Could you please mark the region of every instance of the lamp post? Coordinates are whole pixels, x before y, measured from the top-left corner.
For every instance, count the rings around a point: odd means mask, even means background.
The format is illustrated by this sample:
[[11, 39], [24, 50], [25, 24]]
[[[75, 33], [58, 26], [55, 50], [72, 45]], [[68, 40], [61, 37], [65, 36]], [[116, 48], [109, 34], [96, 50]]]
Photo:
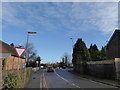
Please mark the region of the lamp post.
[[[28, 60], [28, 55], [29, 57], [28, 50], [28, 44], [29, 34], [36, 34], [38, 32], [28, 32], [27, 37], [26, 50], [26, 57], [25, 64], [26, 64], [26, 63]], [[25, 67], [24, 71], [25, 69], [24, 74], [24, 86], [26, 83], [26, 65], [25, 66]]]
[[[29, 34], [36, 34], [38, 32], [28, 32], [27, 37], [26, 50], [26, 63], [28, 60], [29, 55], [28, 50], [28, 46]], [[29, 61], [28, 64], [29, 66]]]
[[[36, 34], [38, 32], [28, 32], [27, 37], [26, 50], [26, 63], [28, 60], [29, 55], [28, 50], [28, 46], [29, 34]], [[28, 63], [29, 65], [29, 62]]]
[[[72, 49], [73, 51], [74, 45], [73, 38], [70, 38], [72, 42]], [[71, 54], [71, 58], [72, 60], [72, 56]], [[72, 65], [72, 61], [71, 59], [71, 63]]]
[[69, 38], [72, 40], [72, 50], [74, 47], [73, 42], [73, 38]]

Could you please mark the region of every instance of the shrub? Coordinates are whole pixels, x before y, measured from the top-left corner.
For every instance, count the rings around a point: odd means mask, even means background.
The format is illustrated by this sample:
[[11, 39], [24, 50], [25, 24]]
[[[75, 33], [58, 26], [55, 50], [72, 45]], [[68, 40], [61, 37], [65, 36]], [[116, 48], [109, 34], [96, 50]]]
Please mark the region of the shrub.
[[10, 74], [5, 78], [4, 87], [5, 89], [12, 88], [20, 88], [20, 84], [19, 81], [20, 83], [20, 79], [19, 75], [11, 74]]
[[26, 81], [27, 83], [30, 78], [32, 69], [32, 68], [27, 68], [26, 75]]

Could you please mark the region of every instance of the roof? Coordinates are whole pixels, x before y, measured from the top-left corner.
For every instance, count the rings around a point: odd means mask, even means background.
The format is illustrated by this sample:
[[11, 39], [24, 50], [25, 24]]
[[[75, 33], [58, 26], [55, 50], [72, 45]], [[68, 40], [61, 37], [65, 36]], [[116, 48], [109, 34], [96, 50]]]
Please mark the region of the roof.
[[0, 40], [0, 53], [5, 54], [9, 53], [10, 54], [13, 56], [18, 56], [14, 48], [15, 47], [13, 47], [6, 43]]
[[12, 54], [9, 53], [2, 53], [4, 54], [0, 53], [0, 58], [6, 58]]
[[120, 33], [120, 30], [118, 30], [116, 29], [109, 41], [108, 40], [107, 47], [109, 44], [115, 36], [116, 34]]

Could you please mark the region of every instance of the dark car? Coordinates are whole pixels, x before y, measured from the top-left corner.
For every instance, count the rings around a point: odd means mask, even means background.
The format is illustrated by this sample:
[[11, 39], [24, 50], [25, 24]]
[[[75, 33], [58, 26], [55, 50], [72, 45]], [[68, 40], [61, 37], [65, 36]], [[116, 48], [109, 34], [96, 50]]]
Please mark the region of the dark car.
[[47, 68], [47, 72], [54, 72], [53, 66], [52, 68], [51, 66]]
[[66, 66], [61, 67], [64, 69], [66, 69]]

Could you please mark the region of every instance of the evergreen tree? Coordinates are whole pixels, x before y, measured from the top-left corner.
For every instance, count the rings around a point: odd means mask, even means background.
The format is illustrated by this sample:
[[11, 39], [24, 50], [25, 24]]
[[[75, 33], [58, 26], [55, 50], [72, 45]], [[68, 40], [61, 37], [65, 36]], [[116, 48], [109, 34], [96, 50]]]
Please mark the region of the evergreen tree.
[[106, 59], [106, 48], [102, 46], [101, 53], [101, 58], [102, 60]]
[[101, 53], [98, 48], [96, 44], [92, 45], [91, 43], [89, 50], [91, 58], [91, 60], [100, 60], [101, 58]]
[[73, 60], [74, 70], [81, 73], [85, 73], [86, 69], [86, 61], [90, 60], [90, 54], [87, 48], [85, 43], [83, 43], [85, 42], [81, 40], [83, 39], [78, 39], [75, 45], [74, 44], [73, 55]]
[[90, 55], [88, 50], [85, 44], [82, 40], [83, 39], [78, 39], [74, 47], [73, 52], [73, 63], [76, 64], [78, 62], [82, 61], [86, 61], [90, 60]]
[[39, 57], [37, 57], [36, 61], [38, 61], [38, 66], [40, 66], [41, 58]]
[[10, 46], [14, 47], [14, 43], [11, 43]]

